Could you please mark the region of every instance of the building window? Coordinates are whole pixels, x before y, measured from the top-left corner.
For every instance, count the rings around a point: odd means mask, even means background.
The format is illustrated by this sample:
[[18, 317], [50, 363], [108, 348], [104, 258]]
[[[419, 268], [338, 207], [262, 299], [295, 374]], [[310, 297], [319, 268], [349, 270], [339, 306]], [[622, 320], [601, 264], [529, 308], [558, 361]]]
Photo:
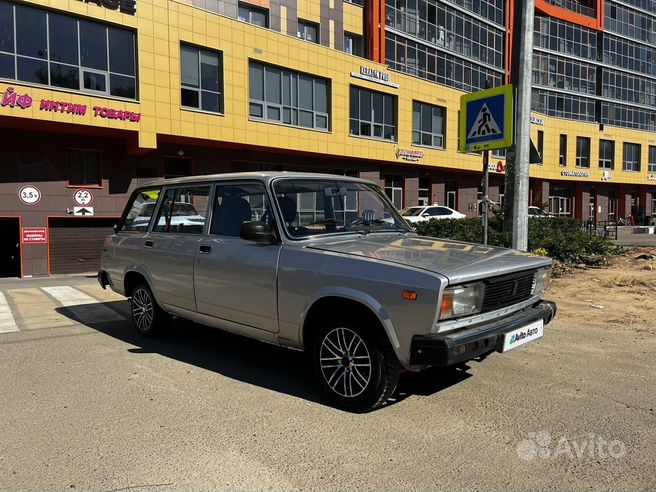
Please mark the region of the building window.
[[223, 113], [223, 98], [222, 57], [221, 53], [185, 45], [181, 45], [181, 103], [182, 107], [194, 108], [217, 113]]
[[68, 160], [68, 181], [70, 186], [102, 186], [101, 169], [101, 155], [99, 151], [70, 149], [67, 154]]
[[26, 82], [133, 99], [137, 98], [136, 68], [135, 64], [136, 38], [134, 31], [119, 28], [25, 6], [0, 2], [0, 77]]
[[238, 7], [238, 19], [241, 21], [267, 28], [269, 27], [269, 15], [267, 10], [253, 6], [248, 4], [240, 3]]
[[355, 56], [364, 57], [364, 40], [363, 36], [347, 32], [344, 32], [344, 52]]
[[394, 96], [361, 88], [355, 86], [351, 86], [350, 91], [350, 135], [369, 137], [392, 141], [396, 141], [396, 97]]
[[559, 165], [562, 167], [566, 167], [567, 163], [567, 135], [561, 134], [560, 137]]
[[538, 140], [537, 150], [539, 154], [540, 161], [539, 163], [540, 165], [544, 164], [544, 133], [542, 130], [538, 130], [537, 134]]
[[590, 138], [586, 137], [577, 137], [576, 144], [576, 167], [586, 168], [590, 168]]
[[641, 153], [641, 144], [624, 143], [623, 170], [626, 171], [633, 171], [638, 172], [640, 171], [641, 163], [640, 155]]
[[403, 176], [394, 175], [390, 176], [385, 176], [385, 191], [387, 195], [397, 209], [400, 210], [403, 208]]
[[491, 154], [493, 158], [504, 159], [506, 158], [506, 149], [493, 149], [491, 152]]
[[431, 178], [419, 178], [418, 183], [418, 206], [426, 206], [430, 205], [431, 199]]
[[440, 148], [444, 148], [444, 132], [445, 108], [421, 102], [413, 101], [413, 145], [419, 145]]
[[320, 31], [319, 24], [299, 19], [297, 23], [297, 37], [317, 44], [321, 41], [319, 39], [320, 37], [319, 33]]
[[174, 178], [187, 176], [191, 175], [191, 159], [187, 158], [169, 157], [164, 157], [164, 178]]
[[287, 125], [328, 131], [330, 127], [330, 80], [258, 63], [251, 62], [249, 68], [250, 118], [280, 123]]
[[[656, 146], [649, 146], [648, 153], [648, 172], [651, 173], [656, 173]], [[656, 209], [654, 209], [654, 215], [656, 215]]]
[[614, 141], [606, 140], [599, 140], [599, 168], [601, 169], [614, 170], [614, 153], [615, 155]]

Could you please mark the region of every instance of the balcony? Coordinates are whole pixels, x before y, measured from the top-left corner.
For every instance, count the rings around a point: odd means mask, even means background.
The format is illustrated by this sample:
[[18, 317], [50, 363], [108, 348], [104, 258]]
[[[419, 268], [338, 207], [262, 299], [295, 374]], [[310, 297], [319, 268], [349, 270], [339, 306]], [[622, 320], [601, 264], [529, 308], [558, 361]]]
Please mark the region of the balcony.
[[548, 4], [565, 9], [578, 14], [593, 18], [596, 18], [596, 9], [578, 0], [545, 0]]

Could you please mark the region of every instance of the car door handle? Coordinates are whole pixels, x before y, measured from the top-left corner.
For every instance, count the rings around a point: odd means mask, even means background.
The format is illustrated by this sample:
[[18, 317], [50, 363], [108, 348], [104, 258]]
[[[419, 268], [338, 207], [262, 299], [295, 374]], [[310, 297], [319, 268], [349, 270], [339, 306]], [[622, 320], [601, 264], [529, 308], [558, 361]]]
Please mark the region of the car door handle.
[[144, 244], [144, 247], [151, 248], [153, 247], [154, 243], [152, 240], [146, 240]]
[[200, 245], [199, 250], [200, 253], [210, 253], [212, 248], [212, 246], [210, 245]]

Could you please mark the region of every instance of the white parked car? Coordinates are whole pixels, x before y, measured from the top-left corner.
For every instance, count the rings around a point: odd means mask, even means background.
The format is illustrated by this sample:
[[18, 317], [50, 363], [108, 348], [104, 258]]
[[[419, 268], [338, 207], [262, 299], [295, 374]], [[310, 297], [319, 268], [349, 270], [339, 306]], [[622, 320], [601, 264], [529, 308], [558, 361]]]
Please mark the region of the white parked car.
[[466, 217], [466, 215], [445, 206], [431, 205], [433, 206], [416, 206], [404, 208], [401, 213], [404, 219], [410, 223], [417, 223], [427, 221], [431, 219], [461, 219]]
[[528, 214], [529, 218], [534, 217], [538, 217], [542, 218], [546, 217], [549, 218], [553, 217], [553, 215], [547, 212], [536, 206], [529, 206], [528, 209]]

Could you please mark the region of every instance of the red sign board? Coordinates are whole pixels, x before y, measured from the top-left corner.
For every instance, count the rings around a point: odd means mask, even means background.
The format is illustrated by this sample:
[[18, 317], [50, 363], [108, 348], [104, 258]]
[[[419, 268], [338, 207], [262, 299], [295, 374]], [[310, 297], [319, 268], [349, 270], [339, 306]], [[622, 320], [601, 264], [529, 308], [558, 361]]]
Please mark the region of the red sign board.
[[48, 242], [47, 229], [46, 227], [27, 227], [22, 229], [22, 242], [25, 244], [45, 244]]

